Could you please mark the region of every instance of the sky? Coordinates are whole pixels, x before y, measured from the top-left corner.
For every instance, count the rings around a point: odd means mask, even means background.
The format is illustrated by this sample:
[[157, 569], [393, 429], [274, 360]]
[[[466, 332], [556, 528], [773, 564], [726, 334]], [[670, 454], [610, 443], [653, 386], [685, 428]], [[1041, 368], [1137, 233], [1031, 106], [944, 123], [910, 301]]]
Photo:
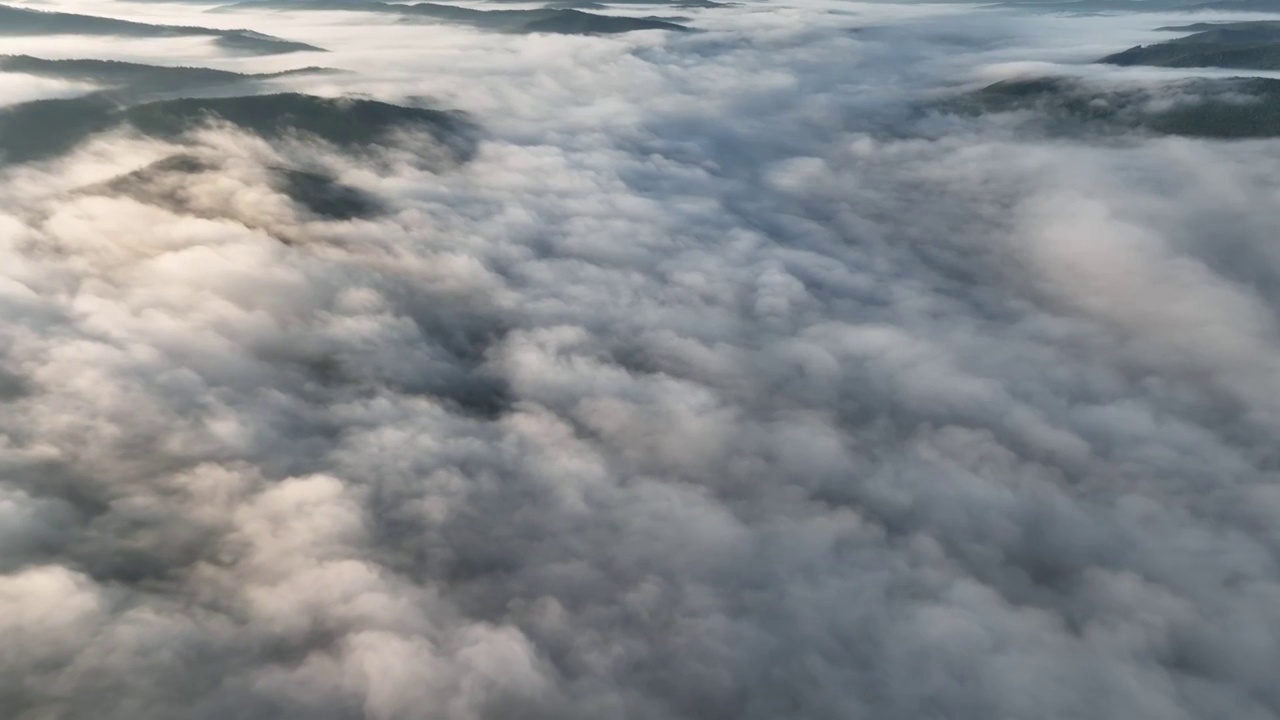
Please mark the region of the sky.
[[[45, 161], [0, 166], [0, 713], [14, 720], [587, 720], [771, 720], [1272, 719], [1280, 717], [1280, 362], [1280, 140], [1205, 140], [1143, 133], [1049, 132], [1020, 113], [951, 113], [944, 100], [1002, 79], [1064, 74], [1103, 85], [1146, 86], [1223, 71], [1108, 67], [1092, 60], [1167, 36], [1157, 26], [1233, 16], [1148, 13], [1076, 17], [979, 6], [786, 0], [707, 8], [622, 8], [615, 14], [678, 16], [698, 33], [647, 31], [607, 36], [517, 35], [361, 13], [249, 9], [214, 13], [195, 3], [65, 0], [38, 6], [157, 23], [250, 29], [322, 47], [329, 52], [240, 57], [203, 38], [0, 37], [0, 52], [274, 72], [317, 64], [346, 72], [274, 79], [270, 89], [461, 111], [476, 127], [474, 154], [451, 159], [434, 137], [409, 131], [357, 152], [298, 135], [264, 139], [217, 122], [173, 140], [115, 128]], [[377, 200], [383, 212], [344, 220], [316, 216], [279, 189], [279, 167], [322, 173]], [[84, 94], [89, 85], [0, 72], [0, 105]], [[180, 154], [213, 169], [147, 175], [146, 192], [121, 192], [111, 181]]]

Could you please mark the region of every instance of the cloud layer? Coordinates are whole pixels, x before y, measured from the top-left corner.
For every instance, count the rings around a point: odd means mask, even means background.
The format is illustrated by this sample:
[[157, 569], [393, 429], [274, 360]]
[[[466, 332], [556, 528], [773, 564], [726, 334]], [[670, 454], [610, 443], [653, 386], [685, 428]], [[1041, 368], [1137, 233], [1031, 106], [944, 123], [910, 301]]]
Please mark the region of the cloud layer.
[[[56, 7], [157, 23], [249, 28], [330, 49], [324, 56], [246, 59], [165, 40], [93, 45], [97, 57], [269, 73], [321, 62], [350, 73], [273, 79], [274, 88], [466, 111], [484, 131], [466, 162], [442, 165], [431, 138], [410, 133], [357, 152], [300, 136], [261, 138], [219, 123], [164, 141], [118, 127], [53, 160], [0, 169], [0, 704], [15, 719], [421, 720], [567, 719], [1274, 718], [1280, 713], [1280, 482], [1275, 438], [1280, 430], [1279, 142], [1038, 135], [1004, 116], [948, 115], [935, 101], [1021, 62], [1056, 63], [1133, 46], [1168, 18], [1062, 18], [945, 6], [812, 3], [678, 10], [699, 33], [580, 37], [507, 35], [349, 13], [201, 12], [198, 5], [65, 2]], [[382, 213], [340, 221], [319, 216], [281, 190], [278, 168], [305, 168], [379, 199]], [[112, 180], [181, 154], [221, 169], [150, 176], [148, 193], [107, 192]], [[0, 78], [6, 104], [81, 90], [58, 81]], [[40, 55], [75, 57], [72, 39]]]

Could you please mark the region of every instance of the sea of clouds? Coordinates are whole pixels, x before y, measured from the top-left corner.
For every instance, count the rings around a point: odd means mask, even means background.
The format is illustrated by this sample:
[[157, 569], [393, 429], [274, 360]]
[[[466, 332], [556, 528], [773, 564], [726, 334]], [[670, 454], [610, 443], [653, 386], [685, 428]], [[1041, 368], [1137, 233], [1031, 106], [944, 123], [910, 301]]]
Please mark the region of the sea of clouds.
[[[961, 117], [936, 110], [937, 97], [1035, 69], [1131, 83], [1175, 72], [1078, 65], [1151, 38], [1169, 16], [1068, 17], [958, 5], [868, 4], [807, 0], [627, 12], [682, 17], [701, 32], [588, 37], [502, 34], [343, 12], [205, 11], [206, 5], [69, 0], [39, 6], [162, 23], [249, 28], [328, 48], [329, 54], [228, 57], [205, 39], [0, 38], [0, 51], [268, 71], [318, 64], [350, 72], [274, 81], [283, 90], [464, 110], [482, 130], [469, 162], [422, 162], [421, 137], [365, 154], [296, 139], [272, 143], [215, 125], [176, 145], [117, 130], [48, 162], [0, 167], [0, 715], [13, 720], [838, 720], [1273, 719], [1280, 715], [1280, 142], [1038, 135], [1008, 116]], [[269, 183], [269, 168], [304, 162], [380, 199], [383, 214], [337, 222], [306, 213]], [[179, 152], [217, 160], [224, 169], [165, 179], [185, 203], [168, 207], [89, 189]], [[0, 73], [0, 103], [84, 93], [83, 85]]]

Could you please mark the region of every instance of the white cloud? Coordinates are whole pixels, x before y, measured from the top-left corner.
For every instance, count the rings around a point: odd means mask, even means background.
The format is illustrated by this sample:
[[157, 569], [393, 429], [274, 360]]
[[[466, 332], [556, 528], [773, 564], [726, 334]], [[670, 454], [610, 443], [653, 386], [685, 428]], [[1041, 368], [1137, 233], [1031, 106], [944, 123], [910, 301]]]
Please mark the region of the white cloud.
[[[222, 126], [166, 144], [122, 131], [99, 137], [62, 157], [0, 173], [0, 635], [0, 704], [27, 718], [371, 718], [1014, 718], [1019, 717], [1270, 718], [1280, 711], [1272, 670], [1280, 663], [1275, 368], [1277, 140], [1231, 143], [1140, 137], [1040, 137], [993, 120], [916, 112], [946, 88], [1010, 72], [1008, 62], [1059, 62], [1102, 26], [1118, 44], [1141, 41], [1150, 22], [984, 13], [956, 6], [796, 5], [677, 10], [708, 33], [597, 38], [492, 35], [441, 25], [400, 25], [338, 13], [199, 13], [200, 6], [119, 3], [116, 14], [153, 21], [244, 26], [333, 50], [319, 61], [352, 73], [279, 81], [284, 88], [462, 108], [484, 128], [475, 158], [454, 168], [420, 161], [410, 145], [368, 153], [248, 137]], [[385, 202], [382, 216], [326, 222], [293, 203], [271, 180], [279, 165], [320, 170]], [[219, 170], [157, 178], [170, 204], [103, 190], [101, 183], [181, 152], [218, 164]], [[244, 72], [285, 69], [282, 57], [218, 61]], [[65, 86], [14, 85], [13, 102]], [[53, 44], [46, 55], [73, 56], [79, 45]]]

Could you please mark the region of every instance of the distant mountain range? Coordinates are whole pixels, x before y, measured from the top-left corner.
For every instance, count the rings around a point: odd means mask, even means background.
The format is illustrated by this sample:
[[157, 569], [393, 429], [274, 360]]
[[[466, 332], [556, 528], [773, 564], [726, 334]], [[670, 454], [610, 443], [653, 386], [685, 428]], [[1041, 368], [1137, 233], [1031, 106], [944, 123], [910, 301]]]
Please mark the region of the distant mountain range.
[[153, 96], [264, 81], [297, 75], [331, 73], [338, 72], [328, 68], [310, 67], [274, 73], [246, 74], [200, 67], [164, 66], [106, 60], [86, 59], [49, 60], [26, 55], [0, 56], [0, 71], [93, 83], [111, 89], [113, 98], [125, 101], [138, 100]]
[[[1199, 12], [1272, 13], [1280, 12], [1280, 0], [1212, 0], [1208, 2], [1201, 0], [1002, 0], [999, 5], [1023, 9], [1040, 10], [1045, 12], [1091, 14], [1163, 12]], [[958, 3], [966, 0], [951, 0]]]
[[399, 15], [404, 17], [464, 24], [484, 29], [515, 33], [612, 34], [643, 30], [689, 31], [687, 27], [663, 18], [649, 17], [638, 18], [595, 14], [572, 8], [552, 7], [537, 9], [513, 9], [485, 10], [433, 3], [400, 4], [366, 0], [247, 0], [221, 8], [234, 9], [341, 10]]
[[947, 109], [975, 115], [1004, 112], [1031, 112], [1035, 123], [1052, 132], [1071, 134], [1090, 129], [1103, 132], [1145, 131], [1150, 133], [1226, 139], [1280, 137], [1280, 80], [1261, 78], [1197, 78], [1137, 89], [1103, 89], [1076, 79], [1053, 77], [1042, 77], [999, 82], [956, 99], [947, 105]]
[[244, 29], [226, 30], [187, 26], [156, 25], [94, 16], [35, 10], [4, 5], [0, 5], [0, 36], [62, 35], [66, 34], [147, 38], [206, 36], [211, 38], [221, 47], [238, 52], [266, 55], [305, 51], [323, 51], [316, 46], [286, 40]]
[[[551, 0], [543, 6], [557, 8], [596, 9], [603, 8], [613, 5], [634, 5], [661, 6], [673, 8], [719, 8], [731, 6], [733, 3], [721, 2], [714, 0]], [[490, 4], [529, 4], [529, 0], [484, 0]]]
[[73, 99], [42, 100], [0, 109], [0, 156], [6, 162], [24, 162], [49, 158], [68, 151], [95, 134], [126, 126], [152, 138], [171, 140], [216, 120], [265, 138], [313, 137], [347, 149], [380, 144], [393, 130], [406, 129], [429, 133], [458, 160], [465, 160], [474, 151], [475, 127], [461, 114], [358, 99], [331, 99], [287, 93], [239, 97], [185, 98], [123, 106], [99, 95]]
[[1170, 67], [1213, 67], [1270, 70], [1280, 69], [1280, 22], [1268, 21], [1214, 24], [1208, 23], [1160, 28], [1171, 31], [1192, 31], [1191, 35], [1151, 45], [1137, 46], [1103, 58], [1101, 62], [1118, 65], [1148, 65]]

